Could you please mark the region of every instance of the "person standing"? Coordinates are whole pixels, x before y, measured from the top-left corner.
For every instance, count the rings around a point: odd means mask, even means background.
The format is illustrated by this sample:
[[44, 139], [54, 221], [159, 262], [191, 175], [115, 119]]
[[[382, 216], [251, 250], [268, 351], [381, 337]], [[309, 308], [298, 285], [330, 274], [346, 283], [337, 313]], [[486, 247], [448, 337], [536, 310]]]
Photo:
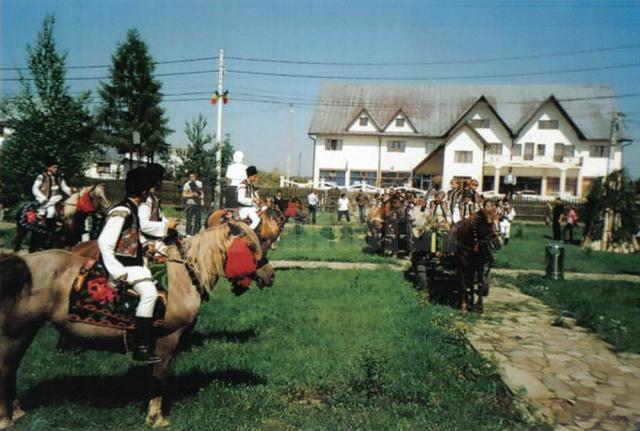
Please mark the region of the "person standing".
[[573, 231], [576, 225], [578, 220], [578, 216], [576, 211], [574, 207], [570, 206], [566, 216], [566, 222], [563, 236], [565, 241], [567, 240], [567, 232], [569, 235], [569, 244], [573, 243], [574, 240], [573, 235]]
[[345, 193], [342, 193], [338, 201], [337, 211], [338, 215], [338, 220], [336, 221], [340, 222], [343, 216], [345, 216], [348, 223], [349, 221], [350, 223], [350, 216], [349, 211], [350, 203], [348, 198], [347, 198]]
[[250, 227], [254, 231], [260, 223], [260, 218], [257, 213], [257, 211], [259, 204], [259, 196], [255, 187], [255, 184], [258, 180], [258, 172], [256, 166], [249, 166], [246, 170], [246, 174], [247, 178], [240, 183], [237, 188], [237, 194], [238, 210], [240, 218], [243, 219], [249, 218], [251, 220]]
[[135, 313], [135, 332], [133, 338], [135, 344], [133, 351], [132, 359], [139, 364], [149, 364], [161, 362], [161, 358], [153, 353], [153, 312], [158, 295], [157, 290], [150, 271], [144, 264], [138, 208], [141, 203], [146, 201], [150, 188], [145, 168], [135, 168], [127, 173], [125, 184], [126, 196], [124, 200], [109, 211], [105, 224], [98, 238], [98, 245], [100, 252], [100, 259], [111, 279], [130, 285], [138, 293], [140, 297]]
[[282, 193], [279, 189], [273, 199], [273, 202], [276, 207], [284, 214], [287, 208], [287, 202], [282, 195]]
[[[461, 185], [460, 180], [455, 178], [450, 181], [451, 188], [446, 194], [446, 200], [447, 206], [450, 212], [447, 216], [448, 220], [454, 223], [460, 220], [460, 217], [458, 211], [460, 202], [462, 201], [462, 189]], [[436, 191], [433, 195], [434, 199], [437, 193]]]
[[310, 216], [311, 220], [311, 224], [316, 224], [316, 219], [317, 207], [319, 203], [319, 201], [318, 197], [312, 189], [308, 194], [307, 198], [307, 202]]
[[509, 201], [505, 196], [500, 203], [498, 208], [499, 218], [499, 230], [505, 246], [508, 244], [510, 236], [510, 230], [512, 222], [516, 215], [515, 209], [511, 206]]
[[186, 230], [186, 235], [194, 235], [200, 231], [201, 227], [201, 210], [204, 203], [203, 183], [199, 181], [196, 172], [189, 173], [189, 180], [183, 185], [182, 196], [185, 200]]
[[365, 223], [369, 205], [369, 198], [367, 194], [360, 190], [356, 196], [356, 202], [358, 206], [359, 212], [359, 217], [360, 223]]
[[503, 183], [505, 187], [505, 194], [507, 199], [511, 200], [517, 183], [517, 178], [515, 174], [513, 174], [513, 168], [509, 168], [508, 174], [504, 176]]
[[471, 192], [467, 190], [463, 194], [462, 202], [459, 203], [458, 214], [460, 220], [464, 220], [472, 216], [476, 211], [476, 204], [472, 201], [472, 197]]
[[552, 210], [553, 239], [557, 241], [562, 241], [562, 232], [561, 225], [564, 218], [565, 208], [562, 202], [561, 198], [557, 197], [555, 201]]

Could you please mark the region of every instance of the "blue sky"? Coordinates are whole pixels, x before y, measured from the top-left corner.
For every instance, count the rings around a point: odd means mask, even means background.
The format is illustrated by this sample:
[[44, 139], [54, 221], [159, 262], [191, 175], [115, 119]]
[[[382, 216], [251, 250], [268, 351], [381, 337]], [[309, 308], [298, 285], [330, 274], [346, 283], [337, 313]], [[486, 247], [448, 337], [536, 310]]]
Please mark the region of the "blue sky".
[[[57, 46], [68, 52], [68, 65], [109, 65], [111, 55], [130, 27], [137, 27], [156, 61], [218, 56], [218, 48], [224, 48], [227, 56], [331, 62], [413, 62], [461, 60], [543, 54], [640, 44], [640, 2], [634, 1], [438, 1], [289, 1], [101, 0], [2, 0], [2, 67], [24, 66], [27, 43], [33, 43], [46, 13], [55, 13]], [[230, 72], [225, 80], [232, 99], [225, 107], [225, 132], [230, 133], [234, 146], [244, 151], [248, 162], [268, 171], [276, 165], [283, 170], [290, 124], [292, 132], [292, 175], [298, 173], [298, 157], [302, 155], [301, 173], [310, 174], [312, 161], [311, 140], [306, 136], [313, 110], [311, 102], [317, 96], [323, 80], [245, 75]], [[638, 62], [640, 47], [533, 59], [483, 63], [410, 66], [318, 66], [264, 63], [228, 60], [226, 66], [231, 70], [342, 76], [422, 77], [497, 74], [595, 67]], [[161, 78], [164, 93], [178, 95], [165, 97], [164, 105], [175, 133], [169, 139], [172, 144], [185, 146], [184, 123], [201, 113], [208, 117], [210, 133], [215, 130], [215, 108], [206, 100], [217, 84], [217, 76], [213, 73]], [[436, 81], [419, 81], [423, 83], [471, 84], [606, 83], [618, 94], [639, 93], [640, 66], [626, 68], [537, 76]], [[619, 110], [627, 114], [627, 125], [633, 137], [640, 140], [640, 96], [618, 99]], [[157, 73], [181, 72], [216, 69], [216, 61], [158, 65]], [[636, 178], [640, 175], [640, 141], [625, 149], [625, 164]], [[67, 77], [106, 77], [106, 69], [70, 70]], [[69, 81], [72, 90], [97, 89], [99, 80]], [[4, 95], [17, 91], [14, 82], [0, 82]], [[16, 77], [12, 71], [2, 71], [2, 78]], [[287, 102], [294, 102], [293, 114], [288, 113]], [[256, 100], [278, 101], [265, 104]]]

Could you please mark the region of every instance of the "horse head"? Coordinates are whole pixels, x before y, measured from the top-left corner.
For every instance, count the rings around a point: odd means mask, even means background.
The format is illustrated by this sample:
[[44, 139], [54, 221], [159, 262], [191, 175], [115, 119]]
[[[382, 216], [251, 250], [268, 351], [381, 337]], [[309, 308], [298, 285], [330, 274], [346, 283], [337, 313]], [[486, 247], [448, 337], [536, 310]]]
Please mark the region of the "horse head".
[[272, 244], [276, 242], [284, 227], [286, 219], [279, 209], [270, 207], [268, 207], [259, 213], [262, 223], [261, 221], [259, 236], [263, 253], [266, 254]]
[[482, 210], [476, 213], [475, 224], [477, 239], [479, 243], [489, 250], [496, 250], [501, 248], [502, 244], [502, 240], [499, 233], [499, 216], [497, 208], [493, 202], [486, 202]]
[[89, 195], [92, 201], [97, 208], [103, 211], [106, 211], [112, 205], [110, 201], [106, 195], [106, 189], [105, 184], [101, 183], [92, 187], [89, 191]]

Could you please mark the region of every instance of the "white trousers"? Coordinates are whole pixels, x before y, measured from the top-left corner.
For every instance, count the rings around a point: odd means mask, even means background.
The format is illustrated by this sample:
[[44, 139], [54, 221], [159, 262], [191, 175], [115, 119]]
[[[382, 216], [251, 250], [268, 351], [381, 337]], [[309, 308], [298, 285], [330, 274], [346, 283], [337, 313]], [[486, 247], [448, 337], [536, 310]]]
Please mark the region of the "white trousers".
[[503, 238], [509, 238], [510, 234], [511, 222], [507, 220], [500, 220], [499, 225], [500, 233]]
[[241, 219], [244, 219], [248, 217], [251, 221], [250, 227], [253, 231], [258, 226], [260, 222], [260, 218], [257, 213], [256, 209], [253, 207], [239, 207], [238, 212]]
[[63, 195], [54, 195], [47, 201], [41, 204], [39, 208], [38, 212], [40, 216], [44, 216], [48, 219], [55, 218], [56, 214], [56, 205], [63, 199]]
[[127, 272], [127, 282], [132, 285], [134, 290], [141, 296], [134, 316], [139, 317], [152, 318], [155, 305], [158, 295], [157, 289], [154, 282], [153, 282], [151, 273], [148, 268], [140, 266], [133, 266], [131, 267], [125, 267]]

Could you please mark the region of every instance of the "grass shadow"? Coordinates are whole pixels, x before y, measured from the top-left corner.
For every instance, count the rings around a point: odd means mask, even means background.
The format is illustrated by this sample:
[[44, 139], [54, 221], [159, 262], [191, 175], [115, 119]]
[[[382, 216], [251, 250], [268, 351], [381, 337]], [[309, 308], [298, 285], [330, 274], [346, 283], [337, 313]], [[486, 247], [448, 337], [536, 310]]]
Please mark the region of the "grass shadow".
[[[149, 389], [152, 385], [150, 379], [150, 370], [146, 368], [132, 368], [126, 374], [114, 376], [63, 376], [42, 381], [20, 395], [24, 406], [29, 409], [45, 406], [62, 404], [68, 402], [99, 408], [106, 408], [122, 407], [137, 402], [144, 402], [149, 395]], [[237, 369], [222, 369], [209, 372], [196, 371], [188, 374], [170, 377], [164, 392], [171, 402], [194, 396], [203, 388], [212, 384], [219, 384], [227, 386], [263, 385], [267, 383], [266, 379], [255, 374], [251, 370]]]
[[187, 332], [181, 339], [178, 348], [181, 351], [188, 351], [191, 347], [195, 346], [199, 347], [203, 345], [208, 341], [213, 340], [235, 343], [246, 343], [257, 337], [257, 333], [254, 328], [236, 331], [226, 330], [215, 330], [206, 332], [194, 331]]

